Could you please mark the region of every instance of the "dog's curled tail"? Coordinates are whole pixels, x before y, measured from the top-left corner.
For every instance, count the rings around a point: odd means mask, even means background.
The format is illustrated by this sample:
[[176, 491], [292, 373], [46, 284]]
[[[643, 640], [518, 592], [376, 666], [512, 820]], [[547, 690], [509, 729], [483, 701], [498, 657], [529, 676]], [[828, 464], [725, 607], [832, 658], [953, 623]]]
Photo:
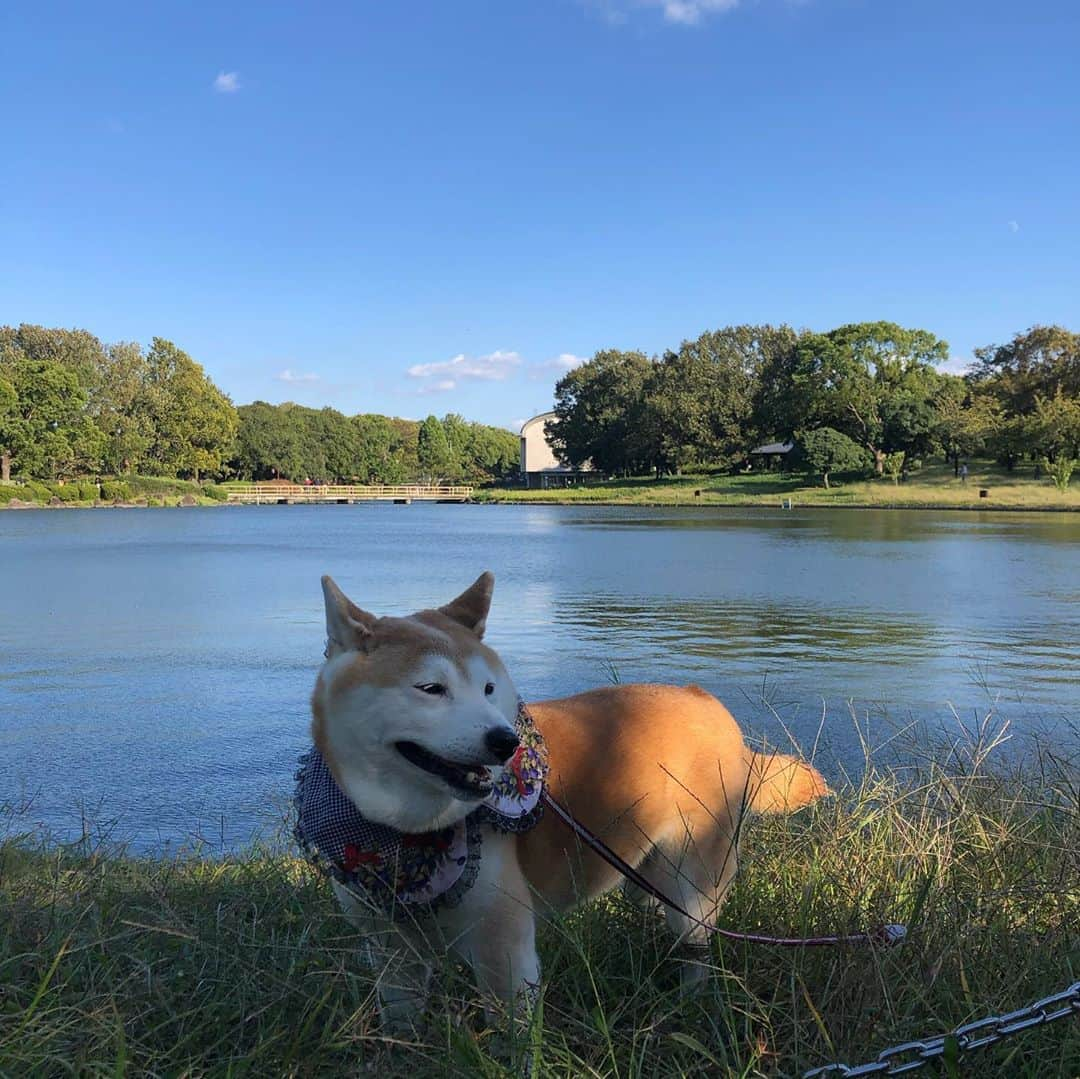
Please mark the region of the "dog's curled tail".
[[751, 752], [747, 794], [747, 803], [752, 810], [768, 813], [782, 813], [797, 810], [831, 793], [823, 777], [811, 764], [790, 756]]

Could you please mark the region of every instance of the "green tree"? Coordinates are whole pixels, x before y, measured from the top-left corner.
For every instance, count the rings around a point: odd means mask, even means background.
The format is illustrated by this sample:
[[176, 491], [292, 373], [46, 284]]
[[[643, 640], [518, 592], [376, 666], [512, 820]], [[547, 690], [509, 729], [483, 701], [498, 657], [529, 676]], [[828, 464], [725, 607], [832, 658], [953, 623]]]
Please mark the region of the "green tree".
[[971, 374], [972, 382], [996, 396], [1006, 412], [1012, 415], [1027, 415], [1035, 411], [1036, 397], [1053, 398], [1059, 391], [1067, 398], [1080, 398], [1080, 336], [1059, 326], [1035, 326], [1003, 345], [991, 345], [975, 350], [976, 363]]
[[940, 383], [932, 365], [948, 357], [947, 344], [927, 331], [906, 329], [888, 321], [843, 326], [826, 334], [805, 334], [798, 343], [789, 384], [784, 395], [789, 424], [793, 429], [834, 428], [868, 450], [880, 475], [886, 454], [893, 451], [920, 452], [932, 437], [934, 415], [932, 405]]
[[420, 425], [417, 438], [417, 456], [421, 474], [425, 482], [437, 483], [448, 475], [453, 465], [450, 446], [447, 440], [445, 429], [436, 416], [430, 414]]
[[238, 428], [231, 454], [230, 467], [239, 476], [256, 480], [283, 478], [295, 480], [305, 478], [305, 463], [302, 450], [302, 431], [288, 411], [261, 401], [238, 407]]
[[0, 481], [7, 483], [11, 480], [12, 447], [17, 435], [17, 394], [11, 378], [0, 367]]
[[[7, 473], [13, 466], [25, 474], [43, 478], [64, 477], [86, 471], [97, 471], [101, 465], [102, 441], [88, 419], [92, 414], [88, 406], [101, 382], [101, 365], [105, 353], [100, 341], [85, 330], [52, 329], [25, 323], [18, 327], [0, 326], [0, 374], [19, 399], [12, 407], [9, 399], [6, 423], [9, 428], [7, 454], [0, 452], [0, 474], [7, 456]], [[39, 386], [32, 385], [35, 376], [42, 382]], [[15, 442], [21, 443], [18, 455], [14, 449]]]
[[106, 353], [100, 340], [86, 330], [74, 329], [48, 328], [31, 324], [22, 324], [16, 328], [8, 326], [0, 327], [0, 364], [5, 356], [12, 360], [17, 357], [33, 360], [53, 362], [71, 371], [89, 402], [102, 381], [102, 368]]
[[420, 425], [417, 421], [391, 417], [389, 421], [396, 435], [396, 452], [404, 481], [418, 481], [421, 475], [421, 468], [418, 456], [418, 439]]
[[139, 344], [122, 342], [106, 347], [101, 359], [94, 397], [88, 402], [88, 410], [103, 438], [103, 469], [114, 474], [132, 473], [141, 469], [153, 440], [152, 422], [147, 394], [149, 367]]
[[198, 480], [202, 474], [220, 472], [226, 454], [232, 447], [238, 424], [236, 411], [228, 397], [215, 386], [198, 363], [172, 343], [161, 338], [154, 338], [147, 356], [147, 410], [153, 434], [148, 456], [149, 461], [164, 474], [185, 474]]
[[866, 450], [842, 433], [831, 428], [825, 427], [797, 434], [797, 441], [807, 462], [814, 472], [821, 475], [825, 489], [829, 488], [829, 477], [830, 473], [854, 471], [865, 467], [867, 460]]
[[353, 416], [351, 421], [357, 431], [358, 455], [359, 461], [358, 474], [362, 482], [380, 484], [398, 484], [406, 481], [401, 432], [387, 416], [375, 414]]
[[66, 478], [79, 472], [96, 470], [99, 465], [102, 446], [100, 434], [85, 414], [86, 395], [73, 369], [55, 361], [21, 357], [6, 363], [0, 373], [5, 387], [0, 391], [5, 401], [2, 418], [5, 446], [11, 457], [11, 468], [28, 477], [44, 479]]
[[654, 449], [656, 470], [678, 470], [691, 463], [706, 464], [728, 463], [744, 454], [752, 437], [755, 399], [760, 371], [758, 358], [748, 354], [746, 334], [759, 328], [737, 327], [703, 334], [696, 340], [683, 342], [677, 353], [667, 353], [651, 370], [644, 389], [645, 412], [641, 421]]
[[642, 422], [644, 388], [652, 372], [652, 363], [643, 353], [604, 350], [560, 379], [555, 388], [555, 418], [546, 425], [547, 437], [559, 459], [573, 467], [580, 467], [588, 461], [601, 471], [617, 474], [630, 474], [654, 466], [658, 451], [649, 427]]
[[306, 420], [310, 441], [321, 449], [322, 463], [314, 478], [324, 479], [330, 482], [350, 482], [359, 477], [361, 466], [361, 452], [359, 434], [354, 424], [340, 412], [330, 407], [325, 407], [320, 410], [304, 410], [308, 413]]
[[1052, 398], [1036, 395], [1033, 412], [1027, 426], [1029, 444], [1032, 450], [1045, 456], [1052, 461], [1062, 457], [1067, 459], [1076, 457], [1080, 452], [1080, 398], [1066, 396], [1060, 386]]
[[461, 482], [468, 468], [469, 445], [472, 437], [470, 426], [459, 414], [449, 413], [441, 419], [446, 439], [449, 455], [449, 463], [445, 477], [452, 482]]
[[884, 461], [884, 473], [890, 477], [893, 481], [894, 485], [898, 485], [901, 475], [903, 474], [906, 457], [905, 451], [897, 451], [886, 455]]
[[942, 374], [940, 391], [935, 400], [935, 439], [953, 463], [954, 475], [958, 476], [961, 456], [971, 455], [985, 450], [1002, 421], [1000, 404], [994, 397], [973, 387], [966, 379]]
[[520, 441], [517, 435], [505, 429], [474, 423], [469, 425], [469, 438], [465, 462], [467, 479], [480, 482], [506, 478], [517, 473], [520, 465]]

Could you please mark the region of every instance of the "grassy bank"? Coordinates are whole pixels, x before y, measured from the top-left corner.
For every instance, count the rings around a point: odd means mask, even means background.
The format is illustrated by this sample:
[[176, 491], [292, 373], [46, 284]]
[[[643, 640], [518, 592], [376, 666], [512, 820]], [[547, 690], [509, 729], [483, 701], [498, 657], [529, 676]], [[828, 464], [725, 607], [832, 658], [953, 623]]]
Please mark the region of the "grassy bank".
[[[712, 952], [713, 976], [697, 998], [681, 1001], [661, 919], [611, 898], [562, 921], [548, 919], [539, 938], [545, 974], [542, 1020], [532, 1033], [534, 1074], [541, 1076], [791, 1075], [829, 1060], [863, 1063], [888, 1046], [1020, 1007], [1080, 979], [1080, 796], [1075, 769], [1046, 752], [1019, 771], [959, 763], [922, 765], [903, 772], [870, 771], [859, 784], [795, 818], [757, 818], [747, 830], [741, 874], [720, 924], [774, 932], [845, 931], [891, 920], [910, 923], [910, 939], [899, 949], [790, 950], [717, 943]], [[256, 1075], [377, 1074], [382, 1076], [503, 1075], [511, 1052], [486, 1028], [461, 972], [446, 971], [423, 1033], [411, 1042], [392, 1042], [379, 1034], [371, 978], [354, 959], [355, 941], [320, 880], [294, 857], [256, 848], [236, 858], [147, 860], [74, 848], [44, 848], [12, 839], [0, 845], [0, 1075]], [[970, 1075], [1031, 1076], [1080, 1075], [1080, 1021], [1065, 1019], [972, 1054]]]
[[0, 509], [36, 507], [67, 508], [88, 508], [119, 505], [124, 506], [159, 507], [183, 505], [216, 505], [226, 502], [227, 494], [224, 488], [214, 484], [202, 484], [168, 477], [126, 476], [88, 480], [57, 482], [34, 481], [0, 485]]
[[[1030, 466], [1010, 472], [992, 462], [972, 462], [966, 484], [956, 478], [950, 465], [930, 464], [898, 484], [887, 478], [868, 480], [831, 477], [829, 490], [822, 486], [819, 478], [797, 474], [765, 473], [694, 476], [662, 479], [637, 478], [600, 484], [548, 490], [496, 489], [478, 491], [476, 497], [486, 501], [566, 504], [759, 506], [778, 507], [783, 499], [791, 499], [796, 507], [816, 506], [827, 507], [1043, 510], [1080, 511], [1080, 483], [1059, 492], [1047, 478], [1034, 479]], [[980, 490], [987, 490], [987, 497], [980, 497]]]

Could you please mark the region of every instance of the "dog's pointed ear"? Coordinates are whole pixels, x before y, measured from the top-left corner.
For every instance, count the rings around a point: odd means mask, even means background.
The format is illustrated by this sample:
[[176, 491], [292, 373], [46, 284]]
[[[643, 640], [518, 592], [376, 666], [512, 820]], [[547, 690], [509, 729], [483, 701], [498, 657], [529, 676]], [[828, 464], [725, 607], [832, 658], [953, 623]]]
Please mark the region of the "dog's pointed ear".
[[439, 608], [440, 613], [460, 624], [482, 638], [485, 629], [494, 587], [494, 575], [486, 571], [464, 592], [448, 604]]
[[326, 629], [328, 640], [326, 653], [327, 659], [344, 651], [369, 651], [373, 643], [375, 617], [359, 608], [346, 597], [330, 576], [323, 576], [321, 580], [325, 603]]

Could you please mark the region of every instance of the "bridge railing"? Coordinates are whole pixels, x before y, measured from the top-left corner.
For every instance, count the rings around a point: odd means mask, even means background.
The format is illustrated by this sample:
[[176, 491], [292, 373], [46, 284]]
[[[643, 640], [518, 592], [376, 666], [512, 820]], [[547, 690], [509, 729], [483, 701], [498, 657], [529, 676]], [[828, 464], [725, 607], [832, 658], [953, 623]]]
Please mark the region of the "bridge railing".
[[465, 501], [472, 497], [473, 487], [463, 485], [311, 485], [289, 484], [253, 484], [248, 486], [229, 489], [228, 500], [236, 503], [273, 504], [283, 501], [296, 502], [383, 501], [404, 500], [430, 501], [441, 500]]

